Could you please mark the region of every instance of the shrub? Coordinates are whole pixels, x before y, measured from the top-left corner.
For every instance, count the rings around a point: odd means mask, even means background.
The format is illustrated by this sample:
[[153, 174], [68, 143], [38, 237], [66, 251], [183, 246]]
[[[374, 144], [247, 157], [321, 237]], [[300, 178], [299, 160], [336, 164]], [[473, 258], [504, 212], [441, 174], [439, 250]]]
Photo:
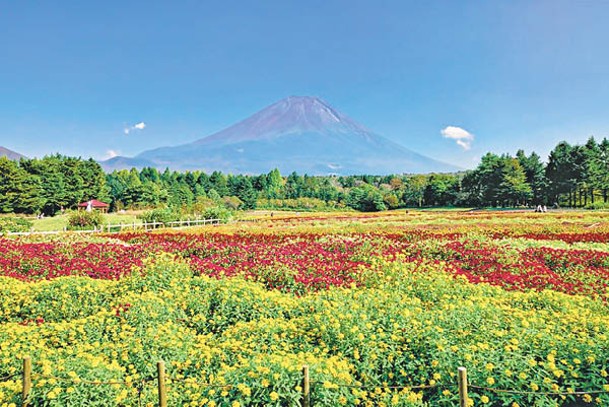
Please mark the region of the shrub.
[[242, 200], [235, 196], [226, 196], [222, 198], [222, 201], [225, 207], [230, 210], [236, 210], [240, 208], [245, 204]]
[[598, 202], [591, 203], [585, 206], [585, 209], [598, 210], [609, 210], [609, 202], [605, 203], [606, 202], [602, 202], [596, 201]]
[[145, 223], [153, 223], [158, 222], [163, 223], [167, 223], [179, 220], [180, 215], [172, 210], [171, 208], [158, 208], [143, 213], [137, 216]]
[[68, 229], [73, 230], [84, 230], [92, 228], [97, 228], [104, 224], [104, 218], [101, 212], [95, 210], [91, 211], [84, 211], [75, 211], [69, 214], [68, 221]]
[[302, 198], [290, 199], [266, 199], [262, 198], [257, 200], [257, 208], [263, 209], [284, 210], [314, 211], [315, 210], [332, 210], [337, 209], [338, 204], [334, 201], [327, 202], [318, 198], [314, 198], [300, 197]]
[[223, 223], [227, 223], [232, 217], [232, 212], [224, 207], [211, 207], [206, 209], [202, 216], [203, 219], [220, 219]]
[[25, 232], [29, 231], [32, 226], [32, 222], [24, 218], [16, 217], [0, 217], [0, 233], [9, 232]]

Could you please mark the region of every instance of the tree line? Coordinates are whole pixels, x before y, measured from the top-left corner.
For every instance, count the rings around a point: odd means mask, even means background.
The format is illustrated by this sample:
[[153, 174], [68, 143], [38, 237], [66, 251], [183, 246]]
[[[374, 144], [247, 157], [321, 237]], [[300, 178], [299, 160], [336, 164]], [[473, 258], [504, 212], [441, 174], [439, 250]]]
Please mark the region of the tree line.
[[583, 146], [560, 142], [551, 152], [545, 164], [535, 152], [528, 154], [521, 150], [514, 155], [487, 153], [475, 169], [457, 173], [398, 175], [309, 176], [294, 173], [284, 176], [276, 169], [261, 175], [240, 175], [226, 174], [216, 171], [209, 174], [199, 171], [178, 172], [167, 169], [160, 171], [154, 168], [119, 170], [106, 174], [96, 161], [58, 155], [15, 161], [0, 157], [0, 212], [53, 215], [67, 209], [74, 209], [79, 203], [92, 199], [110, 203], [112, 210], [169, 207], [184, 211], [201, 206], [219, 205], [232, 209], [282, 209], [315, 209], [352, 208], [363, 212], [406, 207], [452, 206], [477, 207], [511, 207], [516, 206], [557, 205], [575, 207], [599, 207], [607, 204], [609, 187], [609, 141], [605, 138], [599, 143], [592, 136]]

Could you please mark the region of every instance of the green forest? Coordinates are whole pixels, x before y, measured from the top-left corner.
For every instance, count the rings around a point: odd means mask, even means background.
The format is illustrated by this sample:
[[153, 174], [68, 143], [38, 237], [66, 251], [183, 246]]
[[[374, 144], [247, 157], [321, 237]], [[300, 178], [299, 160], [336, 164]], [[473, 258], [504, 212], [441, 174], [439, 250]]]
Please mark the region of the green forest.
[[526, 154], [522, 149], [515, 155], [487, 153], [475, 169], [457, 173], [420, 175], [416, 174], [332, 176], [312, 176], [297, 174], [282, 175], [277, 169], [261, 175], [235, 175], [216, 172], [209, 174], [200, 171], [180, 172], [152, 168], [121, 170], [106, 174], [95, 160], [56, 155], [15, 161], [0, 157], [0, 212], [8, 213], [52, 215], [75, 207], [82, 202], [95, 199], [109, 203], [112, 210], [170, 208], [185, 212], [216, 205], [230, 209], [266, 209], [325, 210], [351, 208], [362, 212], [411, 207], [517, 207], [542, 205], [596, 208], [608, 207], [609, 175], [609, 141], [605, 138], [599, 143], [592, 136], [583, 146], [560, 142], [551, 152], [545, 164], [537, 153]]

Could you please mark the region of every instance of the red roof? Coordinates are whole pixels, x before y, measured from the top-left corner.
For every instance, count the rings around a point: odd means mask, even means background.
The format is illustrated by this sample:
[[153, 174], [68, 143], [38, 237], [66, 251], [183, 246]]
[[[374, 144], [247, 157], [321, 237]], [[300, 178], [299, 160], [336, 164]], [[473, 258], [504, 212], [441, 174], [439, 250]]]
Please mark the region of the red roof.
[[82, 207], [87, 207], [89, 204], [90, 201], [92, 207], [95, 208], [105, 208], [110, 206], [106, 203], [94, 199], [89, 201], [81, 203], [77, 206]]

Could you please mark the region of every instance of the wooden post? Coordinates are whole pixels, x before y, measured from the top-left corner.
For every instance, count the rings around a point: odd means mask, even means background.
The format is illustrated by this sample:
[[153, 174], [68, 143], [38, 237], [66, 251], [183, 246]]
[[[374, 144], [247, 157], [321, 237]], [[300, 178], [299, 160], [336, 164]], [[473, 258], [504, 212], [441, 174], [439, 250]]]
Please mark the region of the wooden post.
[[458, 367], [458, 377], [459, 399], [459, 407], [468, 407], [468, 388], [467, 375], [467, 371], [465, 367]]
[[31, 358], [27, 355], [23, 360], [23, 366], [22, 389], [22, 406], [27, 407], [29, 404], [29, 400], [32, 384], [31, 378], [32, 368]]
[[165, 379], [165, 365], [163, 361], [159, 361], [157, 364], [158, 378], [158, 389], [159, 403], [159, 407], [167, 407], [167, 399]]
[[302, 369], [303, 374], [302, 391], [302, 407], [309, 407], [311, 406], [310, 401], [310, 382], [309, 369], [308, 365], [304, 365]]

